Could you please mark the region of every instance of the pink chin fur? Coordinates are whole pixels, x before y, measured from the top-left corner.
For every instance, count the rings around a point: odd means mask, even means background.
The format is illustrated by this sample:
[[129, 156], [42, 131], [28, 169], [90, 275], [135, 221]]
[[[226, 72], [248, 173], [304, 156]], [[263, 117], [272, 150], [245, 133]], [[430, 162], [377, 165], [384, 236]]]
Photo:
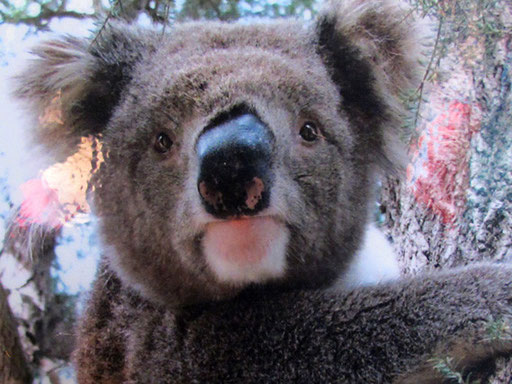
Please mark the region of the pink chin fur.
[[283, 271], [285, 260], [285, 249], [288, 235], [284, 224], [270, 217], [245, 218], [220, 222], [212, 222], [207, 225], [203, 243], [203, 247], [207, 261], [217, 276], [222, 280], [243, 282], [248, 281], [261, 281], [273, 277], [278, 277]]
[[267, 253], [267, 248], [272, 244], [272, 233], [274, 228], [277, 229], [275, 220], [268, 218], [250, 218], [244, 219], [229, 220], [224, 222], [216, 222], [208, 224], [205, 239], [205, 246], [210, 246], [218, 251], [218, 256], [231, 263], [244, 264], [258, 263], [264, 258]]

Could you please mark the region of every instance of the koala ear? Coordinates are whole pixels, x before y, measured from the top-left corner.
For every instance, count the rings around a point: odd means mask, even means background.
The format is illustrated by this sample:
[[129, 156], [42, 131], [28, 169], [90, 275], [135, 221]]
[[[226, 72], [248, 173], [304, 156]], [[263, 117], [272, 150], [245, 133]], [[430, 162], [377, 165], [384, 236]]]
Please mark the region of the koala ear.
[[68, 36], [58, 40], [52, 40], [41, 43], [32, 51], [35, 57], [25, 70], [16, 79], [17, 83], [16, 96], [28, 102], [29, 112], [35, 119], [35, 139], [57, 155], [68, 155], [80, 140], [81, 136], [96, 135], [100, 134], [108, 122], [114, 109], [121, 97], [123, 89], [130, 80], [135, 66], [153, 45], [149, 33], [143, 33], [135, 27], [121, 23], [111, 23], [93, 40], [73, 38]]
[[387, 0], [330, 0], [317, 17], [316, 29], [318, 52], [326, 63], [333, 80], [339, 88], [342, 99], [342, 106], [354, 120], [360, 141], [371, 148], [359, 148], [375, 153], [380, 164], [387, 169], [401, 168], [406, 159], [404, 152], [400, 147], [398, 138], [400, 134], [402, 105], [399, 99], [401, 93], [418, 86], [420, 76], [420, 46], [417, 31], [417, 24], [408, 8], [401, 1]]

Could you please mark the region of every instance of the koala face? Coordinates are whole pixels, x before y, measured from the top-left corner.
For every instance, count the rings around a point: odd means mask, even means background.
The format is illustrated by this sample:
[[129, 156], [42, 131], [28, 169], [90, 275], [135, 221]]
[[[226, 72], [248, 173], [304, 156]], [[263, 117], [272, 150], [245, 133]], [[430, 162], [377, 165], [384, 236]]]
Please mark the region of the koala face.
[[[348, 119], [339, 107], [340, 96], [307, 33], [297, 24], [245, 26], [213, 24], [200, 26], [191, 23], [176, 30], [171, 38], [160, 43], [157, 51], [140, 66], [104, 133], [104, 149], [107, 160], [101, 173], [96, 199], [106, 242], [115, 246], [110, 259], [120, 273], [150, 295], [155, 291], [167, 301], [189, 282], [198, 284], [197, 291], [218, 297], [235, 292], [247, 284], [280, 281], [328, 284], [354, 251], [365, 216], [365, 196], [359, 192], [367, 189], [367, 179], [356, 174], [353, 139]], [[291, 50], [288, 35], [299, 35]]]
[[[347, 18], [341, 6], [320, 16], [315, 25], [307, 26], [293, 20], [252, 24], [194, 23], [179, 25], [166, 35], [125, 25], [113, 25], [93, 44], [70, 39], [46, 44], [37, 52], [44, 64], [36, 73], [27, 73], [18, 94], [35, 101], [35, 111], [44, 109], [47, 97], [59, 90], [67, 127], [45, 127], [54, 135], [67, 128], [66, 141], [78, 134], [93, 134], [101, 138], [104, 161], [94, 179], [95, 188], [94, 203], [99, 217], [107, 261], [123, 280], [149, 298], [171, 306], [229, 298], [250, 284], [314, 287], [329, 285], [343, 270], [360, 244], [375, 165], [392, 163], [393, 125], [398, 121], [393, 103], [398, 90], [413, 78], [413, 65], [401, 55], [409, 32], [369, 4]], [[386, 41], [385, 50], [368, 40], [371, 26], [380, 30], [379, 41]], [[390, 29], [374, 24], [377, 17], [383, 17]], [[55, 75], [55, 67], [63, 68], [62, 60], [69, 70]], [[72, 68], [87, 74], [84, 78], [75, 78]], [[395, 21], [403, 14], [390, 6]]]

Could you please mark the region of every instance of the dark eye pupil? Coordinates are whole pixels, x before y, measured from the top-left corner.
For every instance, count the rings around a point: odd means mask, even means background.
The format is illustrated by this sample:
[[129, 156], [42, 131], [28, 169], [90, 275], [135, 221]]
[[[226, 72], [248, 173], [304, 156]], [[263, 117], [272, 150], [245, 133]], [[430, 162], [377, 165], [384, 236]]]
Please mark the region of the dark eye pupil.
[[160, 133], [157, 137], [155, 144], [155, 150], [161, 153], [164, 153], [168, 151], [171, 147], [173, 143], [169, 136], [164, 133]]
[[315, 124], [311, 122], [306, 122], [301, 128], [300, 133], [301, 137], [306, 141], [310, 142], [315, 141], [318, 137], [318, 130]]

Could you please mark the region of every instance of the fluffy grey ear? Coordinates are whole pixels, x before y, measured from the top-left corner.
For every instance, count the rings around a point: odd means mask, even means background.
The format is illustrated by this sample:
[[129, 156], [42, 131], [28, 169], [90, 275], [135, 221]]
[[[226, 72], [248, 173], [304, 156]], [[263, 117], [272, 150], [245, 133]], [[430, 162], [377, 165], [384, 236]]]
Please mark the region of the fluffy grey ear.
[[420, 67], [419, 63], [420, 47], [417, 30], [417, 24], [412, 14], [405, 4], [397, 0], [330, 0], [317, 17], [316, 28], [318, 51], [326, 63], [333, 79], [339, 88], [342, 99], [342, 106], [354, 120], [362, 148], [358, 149], [375, 153], [377, 161], [385, 168], [401, 168], [406, 158], [398, 143], [399, 130], [402, 125], [400, 96], [401, 92], [417, 87], [419, 83]]
[[137, 63], [153, 46], [150, 34], [142, 32], [135, 27], [120, 23], [115, 23], [107, 26], [95, 40], [79, 39], [67, 36], [61, 39], [43, 42], [32, 51], [35, 57], [28, 66], [17, 78], [18, 85], [15, 95], [29, 102], [29, 111], [35, 119], [35, 135], [37, 140], [58, 155], [68, 155], [83, 136], [100, 134], [110, 119], [113, 110], [119, 101], [126, 84], [130, 82], [133, 70]]

